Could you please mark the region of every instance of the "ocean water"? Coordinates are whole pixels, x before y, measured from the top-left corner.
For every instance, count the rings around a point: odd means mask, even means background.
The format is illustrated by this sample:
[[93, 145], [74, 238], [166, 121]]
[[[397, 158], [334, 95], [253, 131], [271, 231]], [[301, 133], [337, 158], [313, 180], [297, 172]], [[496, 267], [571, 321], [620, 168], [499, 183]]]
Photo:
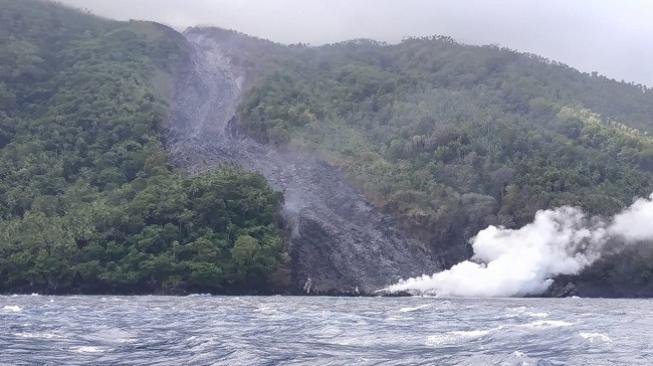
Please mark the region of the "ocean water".
[[0, 296], [0, 365], [109, 365], [118, 364], [141, 365], [538, 365], [653, 365], [653, 300], [565, 299], [446, 299], [419, 297], [408, 298], [268, 297], [229, 297], [197, 296], [175, 297], [137, 296], [61, 296]]

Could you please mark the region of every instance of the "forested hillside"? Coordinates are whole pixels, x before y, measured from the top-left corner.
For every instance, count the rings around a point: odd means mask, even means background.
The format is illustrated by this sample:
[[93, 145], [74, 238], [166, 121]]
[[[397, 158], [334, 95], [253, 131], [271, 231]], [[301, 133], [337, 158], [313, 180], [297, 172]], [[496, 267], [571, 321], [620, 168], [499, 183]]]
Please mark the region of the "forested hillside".
[[387, 45], [365, 40], [320, 47], [293, 46], [266, 59], [268, 66], [240, 107], [240, 126], [261, 141], [279, 145], [298, 145], [321, 154], [348, 173], [349, 177], [379, 206], [401, 219], [404, 226], [442, 252], [463, 244], [472, 234], [490, 223], [514, 227], [531, 221], [536, 210], [563, 205], [581, 206], [592, 214], [611, 214], [631, 203], [633, 197], [649, 195], [653, 190], [653, 140], [645, 132], [653, 130], [653, 90], [641, 86], [619, 83], [597, 75], [583, 74], [566, 66], [537, 57], [491, 46], [479, 47], [461, 45], [446, 37], [408, 39], [396, 45]]
[[247, 292], [266, 291], [285, 284], [287, 257], [278, 217], [282, 196], [270, 190], [262, 177], [228, 165], [209, 174], [187, 178], [169, 168], [158, 130], [166, 115], [176, 70], [187, 61], [184, 39], [179, 33], [155, 23], [109, 21], [45, 2], [33, 0], [0, 0], [0, 292], [92, 293], [195, 292]]
[[[364, 39], [319, 47], [285, 46], [223, 30], [206, 31], [218, 40], [222, 67], [241, 70], [246, 77], [238, 79], [238, 112], [232, 128], [268, 145], [263, 151], [299, 152], [325, 160], [343, 171], [361, 202], [367, 199], [390, 216], [436, 260], [448, 266], [470, 256], [468, 239], [489, 224], [517, 227], [531, 221], [536, 210], [565, 205], [580, 206], [591, 214], [610, 215], [629, 205], [633, 198], [653, 193], [653, 89], [617, 82], [595, 74], [586, 74], [542, 58], [492, 46], [465, 46], [445, 37], [410, 38], [392, 46]], [[162, 142], [180, 77], [191, 65], [189, 44], [180, 33], [156, 23], [110, 21], [40, 0], [0, 0], [0, 292], [93, 293], [257, 293], [287, 290], [291, 265], [280, 211], [283, 203], [282, 193], [272, 191], [263, 177], [229, 164], [203, 175], [188, 176], [171, 167]], [[616, 260], [606, 259], [583, 274], [592, 295], [601, 295], [601, 284], [609, 283], [621, 297], [632, 293], [621, 284], [632, 283], [648, 292], [653, 252], [636, 250]]]

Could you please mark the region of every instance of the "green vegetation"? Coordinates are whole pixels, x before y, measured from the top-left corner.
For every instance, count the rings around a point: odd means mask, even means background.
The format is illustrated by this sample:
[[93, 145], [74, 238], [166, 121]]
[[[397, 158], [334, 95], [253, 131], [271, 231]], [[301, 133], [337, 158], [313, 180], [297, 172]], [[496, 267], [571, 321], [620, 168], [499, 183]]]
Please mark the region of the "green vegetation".
[[[267, 292], [287, 286], [289, 261], [279, 217], [282, 195], [271, 191], [262, 177], [228, 165], [208, 174], [187, 178], [170, 167], [158, 131], [166, 117], [173, 81], [188, 52], [180, 34], [155, 23], [109, 21], [39, 0], [0, 0], [0, 292], [99, 293]], [[653, 131], [653, 90], [579, 72], [548, 60], [491, 46], [477, 47], [460, 45], [445, 37], [410, 39], [393, 46], [363, 40], [321, 47], [282, 46], [245, 37], [231, 52], [232, 62], [259, 78], [247, 81], [249, 89], [239, 109], [239, 125], [258, 140], [277, 145], [293, 144], [314, 151], [342, 168], [376, 205], [399, 218], [402, 225], [441, 253], [459, 245], [488, 223], [515, 227], [530, 221], [538, 209], [568, 204], [580, 206], [593, 214], [612, 214], [630, 203], [634, 196], [648, 196], [653, 190], [653, 139], [646, 134]], [[455, 261], [466, 254], [458, 250], [450, 260]]]
[[385, 45], [369, 41], [350, 42], [316, 48], [292, 47], [267, 59], [268, 68], [248, 94], [240, 108], [240, 125], [259, 140], [277, 144], [296, 144], [317, 151], [345, 170], [353, 181], [379, 206], [400, 218], [404, 225], [435, 246], [444, 249], [464, 240], [486, 225], [499, 224], [514, 227], [531, 221], [535, 210], [566, 204], [581, 206], [593, 214], [610, 214], [629, 204], [635, 196], [648, 196], [653, 189], [653, 139], [633, 128], [653, 132], [653, 90], [578, 72], [568, 67], [533, 56], [491, 46], [477, 47], [460, 45], [445, 36], [407, 40], [397, 45]]
[[277, 216], [282, 197], [269, 189], [263, 178], [228, 165], [210, 174], [186, 178], [170, 169], [157, 132], [167, 110], [165, 99], [170, 95], [171, 81], [185, 54], [183, 38], [174, 31], [152, 23], [107, 21], [53, 4], [31, 0], [0, 0], [0, 292], [90, 293], [199, 292], [246, 292], [267, 291], [286, 282], [287, 255]]

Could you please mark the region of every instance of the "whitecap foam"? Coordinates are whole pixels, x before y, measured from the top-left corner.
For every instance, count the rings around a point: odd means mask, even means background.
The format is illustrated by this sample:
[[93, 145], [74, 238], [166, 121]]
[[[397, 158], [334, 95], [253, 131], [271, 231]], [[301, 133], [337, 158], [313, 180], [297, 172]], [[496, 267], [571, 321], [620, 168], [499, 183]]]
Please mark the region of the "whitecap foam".
[[75, 347], [71, 348], [72, 351], [78, 353], [101, 353], [106, 351], [107, 350], [101, 347], [87, 346], [78, 346], [80, 347]]
[[415, 307], [406, 307], [399, 309], [399, 312], [405, 313], [406, 312], [412, 312], [427, 308], [431, 306], [431, 304], [425, 304]]
[[266, 315], [275, 315], [280, 314], [280, 311], [277, 309], [273, 307], [269, 306], [259, 306], [253, 310], [254, 312], [259, 313]]
[[469, 331], [453, 331], [438, 335], [435, 335], [427, 337], [426, 344], [432, 346], [436, 346], [448, 344], [453, 344], [458, 343], [464, 341], [476, 339], [480, 338], [489, 334], [491, 330], [473, 330]]
[[25, 338], [35, 338], [46, 339], [61, 338], [61, 336], [53, 333], [38, 333], [24, 332], [20, 332], [22, 333], [18, 333], [14, 334], [18, 337]]
[[565, 327], [573, 325], [573, 323], [568, 322], [560, 320], [539, 320], [523, 325], [526, 327], [538, 329], [550, 328]]
[[600, 333], [599, 333], [580, 332], [579, 335], [590, 343], [610, 343], [612, 342], [611, 338], [604, 334]]
[[506, 308], [507, 312], [511, 315], [515, 314], [519, 315], [523, 315], [531, 317], [540, 318], [544, 318], [549, 316], [549, 314], [545, 312], [531, 311], [530, 312], [528, 307], [520, 306], [522, 307], [518, 307]]
[[327, 325], [319, 329], [319, 334], [320, 336], [329, 337], [334, 337], [339, 335], [343, 333], [343, 332], [339, 327], [331, 325]]
[[542, 312], [525, 312], [524, 314], [531, 317], [542, 318], [544, 318], [548, 316], [548, 313]]
[[136, 337], [132, 334], [128, 332], [118, 328], [105, 328], [97, 331], [87, 336], [86, 339], [104, 344], [109, 343], [130, 343], [135, 341]]
[[5, 311], [12, 312], [21, 312], [22, 310], [23, 309], [19, 306], [15, 305], [7, 305], [3, 307], [4, 312]]
[[526, 311], [528, 309], [524, 306], [520, 306], [518, 307], [509, 307], [505, 308], [507, 311], [512, 312], [522, 313]]
[[389, 322], [404, 322], [409, 319], [408, 317], [398, 316], [389, 316], [391, 317], [387, 317], [385, 320]]

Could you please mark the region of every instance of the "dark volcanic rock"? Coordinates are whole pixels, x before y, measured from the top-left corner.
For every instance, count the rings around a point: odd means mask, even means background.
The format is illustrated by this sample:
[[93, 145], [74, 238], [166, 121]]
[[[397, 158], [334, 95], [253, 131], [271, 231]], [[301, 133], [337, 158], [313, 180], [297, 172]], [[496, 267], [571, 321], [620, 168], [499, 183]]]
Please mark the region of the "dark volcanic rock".
[[628, 247], [619, 252], [605, 256], [575, 276], [559, 276], [555, 281], [551, 289], [552, 293], [569, 283], [573, 284], [575, 291], [574, 295], [582, 297], [653, 297], [653, 275], [648, 268], [653, 258], [653, 246], [650, 242]]
[[565, 297], [578, 296], [578, 290], [575, 285], [571, 282], [565, 282], [557, 281], [547, 290], [548, 291], [540, 296], [553, 297]]
[[[192, 29], [184, 33], [193, 49], [190, 68], [178, 84], [173, 112], [167, 127], [166, 143], [174, 163], [192, 174], [211, 169], [223, 163], [235, 163], [262, 174], [273, 188], [283, 192], [285, 200], [284, 216], [292, 228], [289, 251], [292, 259], [292, 291], [325, 294], [369, 294], [403, 278], [434, 272], [442, 269], [441, 262], [434, 258], [422, 243], [395, 229], [394, 221], [374, 208], [360, 193], [348, 184], [337, 169], [303, 151], [276, 148], [261, 144], [237, 132], [233, 125], [237, 107], [243, 90], [253, 77], [256, 69], [239, 51], [247, 42], [250, 47], [253, 40], [233, 32], [214, 29]], [[266, 42], [260, 47], [271, 47]]]

